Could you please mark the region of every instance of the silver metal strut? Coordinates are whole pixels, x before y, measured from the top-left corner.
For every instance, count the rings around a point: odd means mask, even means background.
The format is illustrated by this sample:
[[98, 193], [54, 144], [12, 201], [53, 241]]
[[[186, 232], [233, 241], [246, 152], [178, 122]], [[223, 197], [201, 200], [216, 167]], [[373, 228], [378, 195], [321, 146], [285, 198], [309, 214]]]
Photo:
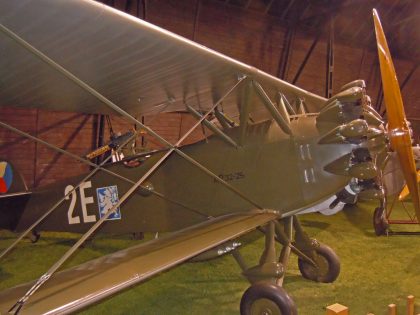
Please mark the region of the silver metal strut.
[[139, 179], [103, 217], [94, 224], [43, 276], [41, 276], [38, 280], [13, 307], [8, 311], [17, 314], [31, 295], [35, 293], [70, 256], [85, 242], [88, 237], [94, 233], [111, 214], [115, 212], [118, 207], [162, 164], [173, 152], [175, 152], [189, 162], [200, 169], [230, 190], [259, 209], [264, 209], [244, 194], [212, 172], [207, 168], [183, 152], [177, 147], [200, 125], [215, 108], [243, 82], [248, 78], [245, 76], [241, 76], [236, 84], [227, 91], [196, 123], [196, 124], [179, 139], [175, 145], [173, 145], [150, 128], [142, 123], [84, 82], [48, 57], [14, 33], [0, 23], [0, 30], [53, 68], [58, 71], [80, 87], [98, 99], [106, 105], [121, 115], [125, 117], [131, 122], [139, 126], [157, 139], [169, 150]]

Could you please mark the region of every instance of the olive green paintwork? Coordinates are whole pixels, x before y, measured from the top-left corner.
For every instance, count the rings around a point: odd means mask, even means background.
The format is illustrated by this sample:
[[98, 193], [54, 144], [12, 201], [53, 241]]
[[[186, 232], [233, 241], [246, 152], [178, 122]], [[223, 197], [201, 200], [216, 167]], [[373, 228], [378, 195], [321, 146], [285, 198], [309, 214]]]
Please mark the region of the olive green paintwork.
[[[255, 211], [242, 214], [228, 215], [207, 221], [199, 225], [167, 235], [159, 239], [126, 249], [88, 262], [78, 266], [56, 274], [38, 291], [30, 298], [19, 314], [63, 314], [72, 312], [103, 299], [124, 289], [145, 280], [155, 274], [187, 260], [192, 257], [224, 242], [237, 237], [254, 229], [258, 226], [278, 218], [277, 214], [270, 212]], [[33, 282], [0, 292], [0, 314], [6, 314], [12, 305], [30, 288]]]
[[[183, 229], [164, 238], [112, 254], [52, 276], [23, 306], [23, 313], [67, 313], [88, 305], [265, 224], [266, 244], [258, 266], [244, 270], [248, 278], [281, 283], [284, 270], [275, 253], [275, 235], [284, 246], [280, 259], [285, 263], [292, 249], [301, 258], [318, 267], [314, 243], [303, 231], [294, 213], [336, 194], [354, 177], [362, 180], [359, 188], [372, 189], [378, 169], [371, 161], [386, 148], [384, 133], [377, 129], [382, 123], [373, 109], [369, 108], [363, 81], [353, 81], [328, 101], [248, 66], [137, 19], [126, 16], [92, 1], [76, 0], [69, 2], [38, 0], [19, 5], [12, 1], [0, 1], [0, 43], [6, 54], [7, 73], [0, 98], [17, 106], [61, 109], [91, 113], [111, 113], [115, 110], [159, 139], [158, 135], [127, 114], [151, 114], [157, 112], [183, 110], [186, 106], [198, 119], [201, 114], [196, 108], [213, 111], [222, 100], [225, 114], [239, 113], [240, 126], [232, 128], [224, 121], [224, 134], [208, 121], [204, 122], [216, 134], [205, 141], [184, 147], [170, 156], [161, 166], [155, 169], [165, 152], [151, 154], [140, 166], [131, 169], [122, 163], [110, 164], [106, 168], [135, 182], [152, 170], [142, 188], [128, 198], [120, 207], [121, 216], [107, 221], [99, 230], [103, 232], [173, 231]], [[36, 228], [42, 230], [85, 232], [99, 220], [100, 204], [108, 210], [111, 203], [129, 191], [131, 184], [103, 172], [98, 172], [69, 197], [63, 204]], [[84, 178], [80, 176], [20, 197], [21, 209], [2, 205], [2, 215], [8, 218], [8, 225], [19, 232], [26, 229]], [[4, 312], [33, 285], [29, 284], [0, 293], [0, 312]], [[322, 109], [319, 115], [289, 115], [284, 102], [295, 101], [303, 114], [305, 106], [312, 112]], [[128, 64], [124, 53], [114, 47], [129, 47], [134, 54], [135, 65]], [[66, 254], [40, 280], [45, 282], [66, 258]], [[287, 218], [283, 235], [278, 227], [280, 218]], [[248, 81], [232, 93], [224, 94], [237, 87], [242, 80]], [[295, 230], [295, 242], [291, 245], [292, 224]], [[280, 95], [283, 100], [276, 105], [271, 101]], [[209, 171], [222, 179], [223, 183], [208, 175]], [[99, 192], [106, 188], [108, 195], [99, 198]], [[191, 165], [191, 158], [201, 165], [201, 169]], [[71, 56], [62, 52], [64, 41]], [[37, 79], [37, 87], [33, 87], [33, 74]], [[105, 41], [90, 40], [92, 35]], [[240, 194], [226, 188], [227, 183]], [[36, 27], [27, 27], [30, 20]], [[75, 21], [84, 27], [74, 27]], [[90, 49], [83, 49], [87, 41]], [[86, 233], [78, 243], [90, 235]]]
[[[163, 111], [168, 112], [185, 110], [185, 103], [205, 111], [236, 82], [239, 75], [253, 76], [264, 88], [273, 100], [279, 90], [290, 99], [305, 94], [305, 100], [311, 112], [318, 111], [326, 99], [279, 79], [265, 72], [221, 54], [201, 45], [142, 20], [95, 1], [75, 0], [62, 2], [53, 0], [10, 1], [2, 0], [0, 4], [0, 23], [69, 71], [117, 104], [123, 110], [133, 115], [151, 115]], [[2, 54], [0, 61], [0, 74], [2, 85], [0, 96], [2, 103], [24, 108], [34, 107], [65, 111], [108, 114], [116, 114], [113, 110], [81, 89], [17, 44], [3, 33], [0, 39]], [[224, 103], [223, 109], [230, 116], [237, 114], [238, 94], [234, 93]], [[265, 109], [259, 101], [252, 113], [257, 114]]]
[[[305, 207], [333, 195], [349, 182], [351, 176], [335, 175], [323, 169], [327, 164], [351, 152], [354, 146], [350, 144], [317, 144], [324, 134], [319, 134], [315, 116], [304, 116], [291, 120], [292, 136], [285, 134], [276, 123], [270, 121], [248, 126], [246, 133], [246, 143], [237, 149], [213, 135], [206, 141], [183, 147], [183, 151], [243, 193], [260, 206], [266, 209], [273, 209], [283, 213]], [[152, 194], [146, 197], [139, 193], [132, 196], [121, 208], [121, 220], [109, 220], [100, 231], [104, 232], [170, 231], [179, 229], [201, 221], [210, 216], [217, 216], [227, 213], [247, 211], [256, 207], [232, 192], [209, 176], [178, 156], [174, 154], [147, 180], [156, 191], [203, 214], [199, 214]], [[39, 226], [39, 231], [46, 230], [84, 232], [98, 219], [98, 202], [95, 190], [100, 187], [117, 186], [119, 197], [132, 185], [102, 172], [100, 172], [88, 181], [82, 193], [78, 191]], [[63, 197], [68, 184], [76, 185], [82, 176], [60, 184], [56, 184], [33, 193], [16, 229], [21, 231], [27, 227], [59, 199]], [[150, 157], [138, 168], [129, 168], [120, 163], [107, 166], [110, 170], [136, 181], [146, 172], [163, 153], [159, 153]], [[238, 137], [239, 128], [234, 128], [226, 133], [235, 141]], [[82, 200], [86, 201], [86, 213], [93, 222], [84, 222]], [[77, 219], [81, 223], [69, 224], [69, 216]], [[75, 206], [74, 211], [70, 211], [73, 201]], [[87, 200], [90, 196], [94, 200]]]

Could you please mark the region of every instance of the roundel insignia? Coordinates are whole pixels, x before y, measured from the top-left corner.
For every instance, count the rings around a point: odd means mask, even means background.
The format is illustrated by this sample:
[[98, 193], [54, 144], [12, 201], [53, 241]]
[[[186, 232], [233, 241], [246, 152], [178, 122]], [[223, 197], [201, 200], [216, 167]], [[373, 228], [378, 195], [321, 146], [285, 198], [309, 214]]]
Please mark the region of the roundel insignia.
[[6, 193], [9, 189], [12, 183], [13, 177], [13, 173], [12, 168], [10, 164], [4, 161], [3, 161], [1, 162], [0, 163], [0, 193]]

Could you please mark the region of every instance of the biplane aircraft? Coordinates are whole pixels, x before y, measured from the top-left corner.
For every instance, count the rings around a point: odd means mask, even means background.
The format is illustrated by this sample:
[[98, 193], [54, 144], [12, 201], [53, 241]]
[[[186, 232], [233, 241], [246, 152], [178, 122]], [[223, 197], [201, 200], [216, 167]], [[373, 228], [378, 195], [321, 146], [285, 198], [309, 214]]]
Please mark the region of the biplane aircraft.
[[[93, 167], [91, 173], [33, 191], [27, 191], [9, 162], [3, 161], [1, 210], [8, 219], [1, 226], [22, 232], [14, 244], [0, 254], [3, 259], [19, 241], [34, 230], [46, 230], [82, 232], [83, 236], [38, 280], [0, 292], [0, 314], [62, 314], [74, 312], [191, 259], [206, 259], [232, 253], [251, 285], [243, 295], [240, 305], [241, 314], [297, 314], [297, 307], [281, 286], [290, 253], [298, 255], [299, 269], [304, 277], [314, 281], [333, 282], [340, 273], [339, 259], [332, 249], [310, 237], [304, 232], [297, 216], [301, 211], [335, 196], [334, 204], [347, 198], [345, 187], [350, 184], [359, 197], [383, 198], [380, 175], [389, 147], [398, 152], [407, 182], [419, 217], [418, 191], [410, 137], [399, 90], [387, 44], [376, 11], [374, 16], [385, 97], [389, 118], [387, 131], [380, 117], [370, 105], [363, 80], [351, 82], [329, 99], [315, 95], [249, 66], [143, 21], [91, 0], [58, 1], [54, 0], [0, 1], [1, 82], [0, 97], [3, 104], [87, 113], [118, 114], [161, 142], [165, 148], [131, 157], [139, 161], [138, 165], [128, 168], [124, 161], [95, 164], [82, 157], [73, 157]], [[65, 261], [97, 230], [104, 232], [168, 232], [162, 237], [94, 260], [64, 271], [57, 272]], [[198, 119], [196, 124], [175, 144], [169, 142], [136, 118], [138, 114], [147, 115], [181, 110], [189, 112]], [[250, 269], [242, 260], [235, 239], [254, 229], [262, 230], [266, 239], [259, 263]], [[183, 142], [193, 130], [202, 124], [213, 133], [206, 141], [184, 146]], [[68, 155], [73, 155], [2, 121], [1, 126]], [[130, 47], [136, 64], [128, 64], [122, 47]], [[116, 150], [120, 150], [139, 132], [135, 131]], [[276, 253], [275, 242], [283, 246], [281, 253]]]

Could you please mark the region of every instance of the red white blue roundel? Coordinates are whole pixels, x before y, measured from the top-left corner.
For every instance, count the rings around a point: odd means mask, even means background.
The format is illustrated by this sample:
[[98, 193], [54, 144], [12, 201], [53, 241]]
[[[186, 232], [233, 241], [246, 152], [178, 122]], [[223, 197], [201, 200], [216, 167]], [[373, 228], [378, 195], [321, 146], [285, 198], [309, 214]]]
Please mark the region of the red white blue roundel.
[[12, 168], [10, 164], [4, 161], [3, 161], [1, 162], [0, 163], [0, 193], [6, 193], [9, 189], [12, 183], [13, 177], [13, 173]]

